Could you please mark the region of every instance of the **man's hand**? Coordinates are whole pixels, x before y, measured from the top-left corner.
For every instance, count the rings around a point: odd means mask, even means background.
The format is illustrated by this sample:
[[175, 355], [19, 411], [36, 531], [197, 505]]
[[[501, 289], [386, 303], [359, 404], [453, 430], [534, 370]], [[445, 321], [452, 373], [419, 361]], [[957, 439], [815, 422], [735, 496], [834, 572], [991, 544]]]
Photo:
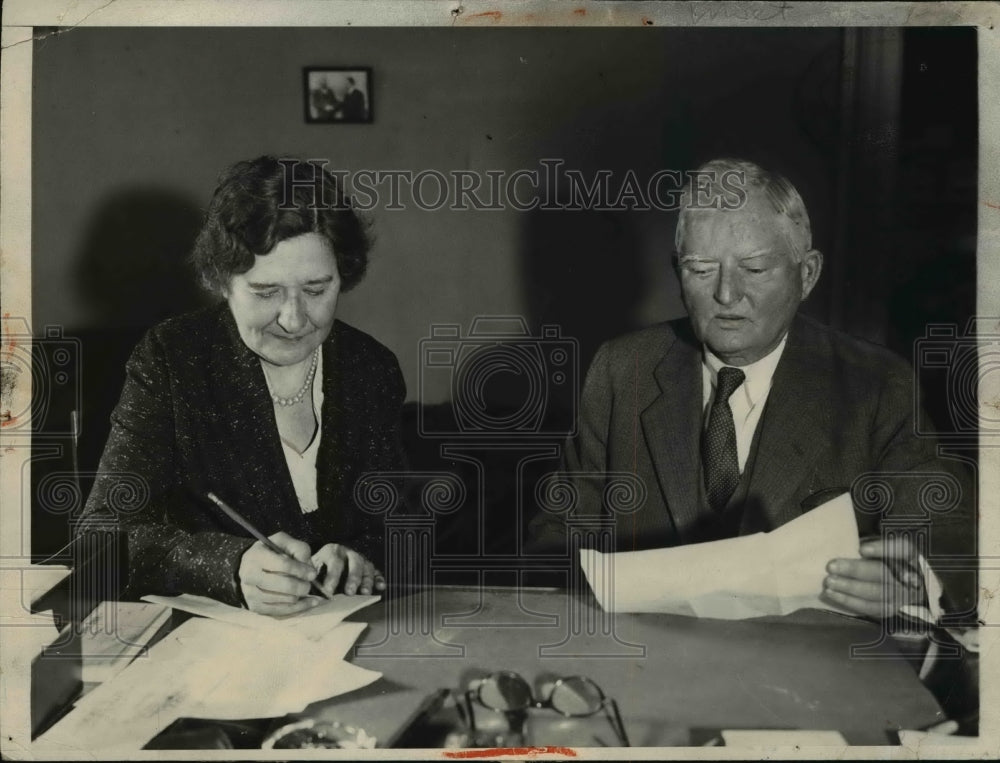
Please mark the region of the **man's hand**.
[[863, 542], [860, 547], [861, 559], [834, 559], [828, 563], [823, 595], [833, 603], [851, 611], [873, 618], [885, 618], [896, 614], [900, 606], [911, 604], [925, 604], [927, 596], [918, 563], [918, 553], [907, 538], [897, 537], [890, 540], [872, 540]]
[[250, 610], [261, 614], [274, 615], [288, 615], [307, 609], [316, 604], [316, 599], [303, 598], [309, 593], [311, 581], [317, 576], [316, 567], [312, 564], [309, 545], [282, 532], [270, 536], [269, 540], [290, 554], [293, 560], [272, 551], [259, 541], [253, 544], [242, 556], [238, 573], [242, 592]]
[[330, 543], [322, 547], [312, 558], [312, 562], [316, 569], [326, 568], [325, 574], [319, 586], [330, 596], [334, 595], [343, 577], [342, 591], [349, 596], [356, 593], [367, 594], [384, 591], [386, 587], [386, 582], [381, 572], [376, 569], [372, 563], [359, 553], [340, 544]]

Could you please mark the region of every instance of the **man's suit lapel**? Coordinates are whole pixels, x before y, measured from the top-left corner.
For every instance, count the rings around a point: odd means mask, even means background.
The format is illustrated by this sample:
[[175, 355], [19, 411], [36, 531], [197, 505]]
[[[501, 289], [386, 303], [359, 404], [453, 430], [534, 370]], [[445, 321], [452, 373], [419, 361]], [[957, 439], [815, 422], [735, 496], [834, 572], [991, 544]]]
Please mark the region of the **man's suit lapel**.
[[701, 509], [698, 485], [700, 478], [700, 458], [699, 454], [702, 412], [703, 385], [700, 347], [689, 338], [677, 336], [654, 371], [654, 376], [660, 388], [660, 394], [641, 414], [642, 427], [651, 459], [670, 514], [681, 541], [685, 540], [684, 528], [694, 527]]
[[230, 448], [232, 472], [241, 484], [233, 490], [249, 494], [253, 505], [233, 506], [252, 521], [266, 527], [279, 517], [284, 530], [294, 537], [302, 538], [305, 528], [275, 422], [273, 408], [259, 359], [243, 342], [229, 310], [223, 308], [215, 336], [211, 373], [212, 394], [215, 410], [220, 412], [226, 447]]
[[768, 524], [772, 529], [802, 514], [802, 507], [791, 500], [801, 483], [809, 478], [819, 449], [827, 444], [818, 433], [832, 431], [829, 382], [831, 376], [828, 356], [819, 350], [817, 343], [822, 337], [816, 337], [804, 319], [796, 318], [790, 331], [785, 349], [774, 374], [765, 410], [758, 425], [761, 429], [757, 455], [748, 492], [748, 501], [752, 502], [758, 497]]

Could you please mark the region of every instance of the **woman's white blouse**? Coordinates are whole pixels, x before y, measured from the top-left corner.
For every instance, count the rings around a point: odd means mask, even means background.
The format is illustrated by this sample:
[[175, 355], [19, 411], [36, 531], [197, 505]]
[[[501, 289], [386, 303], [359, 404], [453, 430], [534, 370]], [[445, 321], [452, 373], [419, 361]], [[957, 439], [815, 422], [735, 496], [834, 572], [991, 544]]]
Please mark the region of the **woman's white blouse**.
[[316, 461], [322, 434], [322, 421], [321, 412], [323, 400], [322, 348], [321, 346], [317, 360], [317, 367], [312, 386], [312, 404], [317, 427], [313, 438], [306, 449], [300, 454], [282, 439], [282, 447], [302, 514], [309, 513], [318, 509]]

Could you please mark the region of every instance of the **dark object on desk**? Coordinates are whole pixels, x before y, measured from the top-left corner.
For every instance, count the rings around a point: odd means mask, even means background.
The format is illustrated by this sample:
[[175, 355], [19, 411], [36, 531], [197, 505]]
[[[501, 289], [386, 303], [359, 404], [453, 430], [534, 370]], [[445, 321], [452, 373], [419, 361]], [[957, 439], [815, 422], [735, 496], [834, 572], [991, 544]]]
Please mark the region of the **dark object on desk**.
[[979, 736], [979, 706], [980, 684], [979, 680], [980, 666], [979, 655], [963, 649], [960, 658], [939, 659], [924, 680], [925, 685], [940, 703], [946, 717], [958, 722], [957, 734], [965, 736]]
[[241, 721], [225, 721], [190, 718], [179, 718], [146, 744], [142, 749], [258, 749], [269, 730], [275, 723], [270, 719], [253, 719]]
[[[33, 739], [45, 731], [67, 712], [71, 703], [82, 690], [82, 659], [78, 653], [68, 656], [48, 653], [44, 650], [31, 661], [30, 705], [31, 709], [31, 730]], [[65, 626], [59, 640], [68, 640], [71, 636], [72, 626]]]
[[390, 740], [387, 746], [398, 748], [431, 748], [442, 747], [441, 743], [449, 731], [457, 727], [458, 719], [453, 702], [447, 702], [452, 696], [450, 689], [440, 689], [429, 694], [410, 719], [406, 722], [395, 740]]
[[68, 548], [72, 559], [72, 572], [31, 604], [31, 612], [36, 613], [51, 610], [57, 623], [64, 624], [59, 638], [51, 644], [46, 653], [35, 656], [31, 664], [31, 726], [33, 739], [44, 732], [62, 716], [83, 688], [83, 663], [79, 652], [55, 653], [77, 641], [80, 625], [102, 601], [118, 599], [118, 581], [122, 579], [125, 560], [124, 547], [115, 531], [98, 531], [76, 539]]
[[224, 750], [235, 749], [229, 738], [221, 727], [215, 726], [207, 726], [203, 728], [183, 730], [168, 733], [162, 733], [149, 742], [143, 749], [150, 750], [205, 749]]

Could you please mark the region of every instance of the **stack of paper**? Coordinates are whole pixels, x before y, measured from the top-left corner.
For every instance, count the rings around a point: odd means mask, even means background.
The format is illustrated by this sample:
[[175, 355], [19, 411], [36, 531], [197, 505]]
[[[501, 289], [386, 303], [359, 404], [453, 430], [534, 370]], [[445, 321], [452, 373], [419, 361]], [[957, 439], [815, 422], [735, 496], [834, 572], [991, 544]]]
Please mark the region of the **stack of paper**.
[[151, 603], [107, 601], [100, 604], [82, 623], [79, 641], [69, 648], [77, 648], [82, 659], [82, 680], [85, 685], [105, 683], [119, 673], [138, 656], [146, 653], [149, 642], [169, 623], [171, 610], [167, 607]]
[[769, 615], [784, 615], [805, 607], [841, 611], [820, 598], [827, 563], [834, 558], [859, 558], [859, 540], [857, 526], [849, 494], [845, 494], [770, 532], [673, 548], [606, 554], [588, 548], [580, 551], [581, 566], [602, 609], [614, 612], [654, 612], [722, 619], [740, 619]]
[[228, 605], [206, 597], [187, 594], [171, 597], [150, 595], [143, 597], [145, 601], [170, 607], [208, 618], [256, 630], [269, 629], [294, 633], [314, 641], [319, 639], [338, 625], [351, 614], [379, 600], [378, 595], [362, 595], [348, 596], [338, 593], [328, 600], [317, 597], [310, 597], [318, 602], [313, 608], [298, 613], [281, 617], [271, 617]]
[[[363, 623], [342, 623], [343, 617], [379, 597], [340, 597], [315, 607], [310, 613], [282, 620], [265, 617], [197, 597], [181, 597], [177, 603], [186, 609], [207, 607], [223, 617], [241, 619], [240, 625], [225, 619], [190, 619], [113, 679], [91, 692], [62, 720], [35, 742], [40, 751], [99, 751], [107, 756], [137, 750], [178, 718], [195, 717], [232, 720], [280, 716], [301, 711], [311, 703], [360, 688], [379, 678], [382, 674], [351, 665], [342, 659], [367, 625]], [[230, 609], [250, 617], [237, 616]]]

